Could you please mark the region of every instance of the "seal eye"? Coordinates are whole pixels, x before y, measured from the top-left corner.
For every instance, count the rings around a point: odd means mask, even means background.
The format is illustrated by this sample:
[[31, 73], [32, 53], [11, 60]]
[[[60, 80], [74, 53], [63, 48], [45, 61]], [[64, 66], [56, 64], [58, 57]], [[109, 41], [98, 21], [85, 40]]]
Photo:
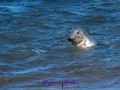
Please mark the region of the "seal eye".
[[78, 35], [80, 32], [77, 32]]

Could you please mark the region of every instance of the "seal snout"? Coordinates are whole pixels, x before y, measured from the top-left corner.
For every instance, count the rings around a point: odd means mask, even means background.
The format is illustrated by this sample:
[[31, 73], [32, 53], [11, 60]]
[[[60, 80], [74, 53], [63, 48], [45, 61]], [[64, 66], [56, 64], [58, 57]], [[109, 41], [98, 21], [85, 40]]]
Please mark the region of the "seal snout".
[[72, 37], [68, 37], [67, 40], [69, 41], [73, 41], [73, 38]]
[[66, 39], [69, 41], [72, 41], [72, 39], [70, 38]]

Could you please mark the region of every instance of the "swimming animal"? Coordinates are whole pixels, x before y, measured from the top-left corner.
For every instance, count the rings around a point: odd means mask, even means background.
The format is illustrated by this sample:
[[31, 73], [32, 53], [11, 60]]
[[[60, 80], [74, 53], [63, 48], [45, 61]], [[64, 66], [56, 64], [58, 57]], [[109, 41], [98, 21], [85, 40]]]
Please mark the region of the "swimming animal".
[[77, 28], [73, 29], [71, 33], [68, 37], [68, 41], [72, 42], [72, 44], [78, 47], [84, 48], [88, 48], [96, 45], [98, 43], [92, 38], [91, 38], [85, 30], [80, 28]]

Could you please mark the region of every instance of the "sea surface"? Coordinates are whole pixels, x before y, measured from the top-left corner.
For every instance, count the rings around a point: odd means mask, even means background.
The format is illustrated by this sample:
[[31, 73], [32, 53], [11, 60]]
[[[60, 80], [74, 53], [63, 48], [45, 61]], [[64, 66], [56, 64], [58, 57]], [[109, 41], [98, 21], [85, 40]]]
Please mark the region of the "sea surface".
[[[0, 90], [63, 90], [61, 89], [68, 90], [120, 90], [120, 0], [0, 0]], [[66, 40], [72, 28], [77, 28], [75, 27], [79, 27], [83, 28], [97, 41], [97, 45], [94, 47], [86, 50], [82, 50], [72, 45]], [[64, 82], [64, 85], [59, 83], [56, 82]], [[78, 83], [70, 83], [73, 81]]]

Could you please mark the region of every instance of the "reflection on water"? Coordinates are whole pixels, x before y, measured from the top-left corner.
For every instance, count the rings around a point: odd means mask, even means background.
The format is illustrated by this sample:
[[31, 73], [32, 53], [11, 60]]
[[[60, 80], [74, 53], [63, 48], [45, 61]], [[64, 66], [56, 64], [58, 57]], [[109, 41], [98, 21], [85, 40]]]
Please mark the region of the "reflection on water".
[[[32, 89], [51, 90], [49, 89], [56, 90], [61, 90], [61, 86], [50, 87], [43, 85], [42, 81], [45, 80], [63, 81], [66, 80], [75, 80], [79, 82], [79, 84], [73, 87], [68, 85], [65, 86], [65, 90], [78, 90], [82, 89], [89, 90], [118, 90], [120, 82], [120, 38], [120, 4], [119, 0], [114, 1], [114, 0], [81, 0], [82, 1], [76, 0], [77, 1], [71, 0], [72, 1], [66, 0], [57, 0], [59, 1], [51, 0], [39, 0], [41, 1], [26, 0], [22, 1], [18, 0], [12, 0], [14, 1], [8, 0], [2, 0], [0, 3], [0, 90], [9, 89]], [[81, 50], [78, 48], [71, 45], [67, 40], [67, 36], [73, 27], [81, 27], [85, 28], [88, 33], [98, 42], [97, 46], [88, 50]]]

